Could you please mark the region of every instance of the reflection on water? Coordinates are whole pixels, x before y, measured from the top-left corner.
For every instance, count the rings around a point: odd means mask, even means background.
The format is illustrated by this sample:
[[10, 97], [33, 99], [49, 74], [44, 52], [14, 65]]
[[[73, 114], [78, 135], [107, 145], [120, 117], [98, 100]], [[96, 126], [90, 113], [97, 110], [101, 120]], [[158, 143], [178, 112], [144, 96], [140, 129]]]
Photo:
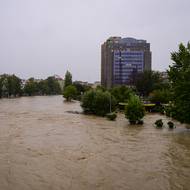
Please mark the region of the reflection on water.
[[162, 118], [166, 126], [168, 119], [162, 116], [157, 114], [146, 115], [144, 126], [129, 126], [127, 121], [122, 114], [119, 114], [117, 121], [113, 122], [107, 120], [99, 117], [68, 113], [67, 111], [81, 111], [79, 103], [65, 103], [61, 96], [53, 96], [49, 97], [25, 97], [17, 99], [6, 99], [0, 100], [0, 189], [5, 190], [51, 190], [75, 189], [87, 190], [91, 189], [112, 190], [124, 189], [128, 190], [156, 190], [161, 189], [165, 190], [169, 189], [176, 190], [181, 189], [185, 190], [190, 188], [190, 133], [188, 129], [176, 122], [176, 129], [172, 130], [165, 128], [161, 130], [153, 127], [155, 120]]

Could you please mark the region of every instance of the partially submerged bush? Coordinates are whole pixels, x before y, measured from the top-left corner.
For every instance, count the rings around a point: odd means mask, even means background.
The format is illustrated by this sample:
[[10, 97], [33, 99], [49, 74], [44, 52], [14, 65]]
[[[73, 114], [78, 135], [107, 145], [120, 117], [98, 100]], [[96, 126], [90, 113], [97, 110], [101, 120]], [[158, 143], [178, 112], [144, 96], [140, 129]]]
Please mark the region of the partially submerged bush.
[[169, 128], [172, 129], [174, 128], [174, 123], [170, 121], [167, 123]]
[[117, 103], [126, 102], [127, 102], [130, 97], [130, 96], [135, 94], [132, 89], [126, 86], [115, 86], [117, 87], [113, 87], [110, 91], [112, 95], [116, 98]]
[[157, 102], [155, 106], [152, 108], [151, 112], [155, 112], [159, 113], [164, 114], [164, 106]]
[[163, 123], [162, 119], [159, 119], [158, 121], [157, 119], [155, 123], [156, 127], [161, 128], [163, 127]]
[[171, 97], [171, 93], [169, 89], [158, 89], [160, 90], [155, 90], [151, 93], [150, 97], [150, 101], [154, 103], [160, 102], [161, 103], [168, 103], [170, 101]]
[[111, 112], [113, 113], [108, 113], [106, 116], [109, 120], [114, 121], [116, 119], [117, 115], [115, 112]]
[[145, 114], [144, 106], [143, 105], [138, 96], [131, 96], [128, 102], [128, 103], [125, 108], [125, 117], [129, 120], [130, 124], [137, 124], [137, 122], [141, 121]]
[[140, 120], [136, 123], [139, 125], [143, 125], [144, 124], [143, 120]]
[[[92, 90], [85, 92], [82, 98], [81, 105], [85, 113], [98, 115], [100, 116], [104, 116], [111, 111], [113, 111], [115, 110], [116, 106], [116, 101], [114, 97], [108, 92], [107, 91], [103, 92], [102, 90]], [[110, 109], [111, 107], [111, 110]]]
[[76, 87], [72, 85], [68, 85], [70, 86], [65, 87], [63, 94], [63, 97], [68, 101], [70, 101], [76, 97], [77, 91]]

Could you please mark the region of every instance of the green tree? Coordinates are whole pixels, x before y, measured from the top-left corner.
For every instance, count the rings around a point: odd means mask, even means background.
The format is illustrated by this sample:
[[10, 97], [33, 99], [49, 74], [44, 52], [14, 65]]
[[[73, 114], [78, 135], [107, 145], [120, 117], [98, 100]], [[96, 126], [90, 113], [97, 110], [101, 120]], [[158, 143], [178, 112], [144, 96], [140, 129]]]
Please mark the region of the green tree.
[[14, 96], [21, 95], [21, 79], [14, 75], [9, 75], [8, 78], [8, 89], [10, 97], [12, 95]]
[[9, 75], [5, 74], [0, 76], [0, 88], [1, 88], [0, 92], [0, 96], [14, 96], [21, 95], [22, 90], [21, 89], [21, 79], [18, 77], [14, 75]]
[[169, 79], [171, 83], [171, 87], [173, 92], [173, 98], [172, 96], [173, 102], [173, 107], [175, 114], [175, 118], [182, 122], [189, 123], [190, 123], [190, 43], [188, 43], [186, 48], [183, 44], [179, 44], [179, 50], [176, 52], [171, 53], [171, 58], [173, 62], [168, 71]]
[[158, 89], [160, 90], [155, 90], [151, 93], [150, 97], [150, 101], [154, 103], [158, 102], [163, 103], [168, 103], [171, 99], [172, 93], [171, 95], [170, 89]]
[[[116, 101], [114, 97], [112, 95], [111, 97], [111, 93], [107, 91], [103, 92], [102, 90], [92, 90], [85, 92], [82, 98], [81, 105], [85, 113], [96, 114], [94, 115], [104, 116], [111, 111], [113, 111], [115, 110], [116, 106]], [[111, 107], [111, 110], [110, 109]]]
[[126, 102], [127, 102], [130, 97], [133, 93], [134, 96], [134, 94], [133, 90], [125, 86], [116, 86], [118, 87], [113, 87], [110, 91], [112, 95], [116, 98], [117, 102], [117, 103]]
[[148, 96], [153, 90], [162, 88], [163, 82], [163, 81], [159, 72], [151, 71], [143, 71], [145, 72], [138, 73], [137, 72], [135, 76], [133, 76], [133, 84], [136, 88], [139, 94], [143, 96]]
[[85, 92], [91, 89], [91, 87], [87, 85], [82, 84], [79, 82], [75, 81], [74, 83], [73, 81], [73, 86], [75, 86], [77, 90], [77, 98], [76, 96], [77, 100], [81, 100], [81, 97], [84, 93]]
[[50, 91], [46, 80], [41, 80], [37, 85], [38, 91], [40, 96], [41, 95], [48, 95]]
[[61, 88], [58, 82], [55, 78], [56, 77], [48, 77], [46, 80], [46, 81], [48, 88], [47, 87], [48, 91], [49, 96], [50, 95], [61, 94]]
[[64, 89], [65, 88], [70, 85], [72, 85], [72, 75], [68, 70], [65, 75], [64, 85]]
[[25, 85], [24, 89], [24, 93], [30, 96], [36, 95], [38, 92], [38, 84], [35, 80], [34, 78], [29, 78], [31, 79], [28, 79]]
[[77, 94], [77, 90], [75, 86], [71, 85], [70, 85], [66, 87], [65, 88], [63, 93], [63, 97], [68, 101], [70, 101], [75, 98]]
[[125, 108], [125, 115], [128, 120], [129, 120], [130, 124], [135, 124], [140, 121], [144, 117], [145, 113], [144, 107], [140, 100], [138, 96], [131, 96], [128, 102], [128, 103]]

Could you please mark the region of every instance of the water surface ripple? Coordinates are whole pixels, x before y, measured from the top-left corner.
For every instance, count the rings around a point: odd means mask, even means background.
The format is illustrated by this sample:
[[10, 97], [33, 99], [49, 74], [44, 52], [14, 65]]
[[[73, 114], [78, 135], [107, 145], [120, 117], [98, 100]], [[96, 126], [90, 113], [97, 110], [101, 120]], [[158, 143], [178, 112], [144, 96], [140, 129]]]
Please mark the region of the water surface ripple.
[[127, 121], [122, 114], [119, 114], [117, 121], [113, 122], [107, 120], [99, 117], [68, 113], [67, 111], [81, 111], [79, 103], [64, 103], [61, 96], [45, 97], [25, 97], [17, 99], [4, 99], [0, 100], [0, 190], [107, 190], [186, 190], [190, 189], [190, 133], [185, 127], [176, 122], [177, 129], [171, 131], [166, 128], [161, 130], [152, 126], [156, 119], [163, 118], [165, 125], [168, 120], [167, 118], [157, 114], [150, 114], [145, 117], [145, 122], [143, 126], [129, 126]]

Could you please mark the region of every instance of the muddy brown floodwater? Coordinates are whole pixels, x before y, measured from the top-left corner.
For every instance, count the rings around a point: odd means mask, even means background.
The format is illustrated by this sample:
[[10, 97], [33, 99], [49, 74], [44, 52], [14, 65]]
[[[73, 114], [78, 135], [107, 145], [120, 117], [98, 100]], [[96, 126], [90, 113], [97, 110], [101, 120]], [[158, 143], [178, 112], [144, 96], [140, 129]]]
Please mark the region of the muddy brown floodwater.
[[122, 113], [118, 115], [117, 121], [113, 122], [109, 121], [104, 118], [79, 114], [71, 114], [66, 111], [81, 111], [79, 103], [64, 103], [61, 96], [54, 96], [50, 97], [26, 97], [15, 99], [4, 99], [0, 100], [0, 190], [121, 190], [190, 190], [190, 131], [175, 121], [177, 128], [173, 130], [163, 129], [156, 129], [153, 125], [156, 119], [163, 118], [165, 125], [168, 120], [166, 117], [156, 114], [149, 114], [145, 117], [143, 126], [130, 126]]

